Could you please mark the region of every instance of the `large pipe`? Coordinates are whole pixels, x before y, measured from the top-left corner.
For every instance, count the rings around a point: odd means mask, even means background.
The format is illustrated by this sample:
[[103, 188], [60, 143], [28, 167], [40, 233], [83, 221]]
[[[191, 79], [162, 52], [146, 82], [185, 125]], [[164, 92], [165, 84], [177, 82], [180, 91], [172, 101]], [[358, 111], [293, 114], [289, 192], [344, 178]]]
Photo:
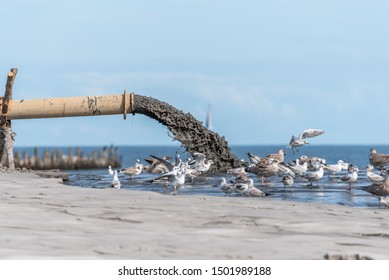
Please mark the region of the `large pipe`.
[[123, 114], [125, 119], [127, 113], [138, 114], [142, 114], [156, 120], [167, 127], [173, 135], [173, 140], [179, 140], [189, 153], [200, 152], [205, 154], [208, 159], [212, 159], [215, 164], [211, 167], [211, 171], [222, 170], [226, 171], [229, 168], [237, 167], [241, 165], [240, 161], [232, 154], [227, 142], [225, 139], [214, 132], [205, 128], [202, 123], [197, 120], [190, 113], [185, 113], [166, 103], [153, 98], [124, 92], [124, 94], [118, 94], [99, 96], [90, 96], [55, 98], [50, 98], [23, 100], [13, 100], [6, 115], [8, 120], [43, 118], [50, 118], [105, 115]]
[[48, 118], [68, 117], [87, 116], [123, 114], [125, 118], [127, 113], [131, 113], [133, 106], [133, 94], [126, 93], [122, 94], [118, 94], [98, 96], [85, 96], [75, 97], [53, 98], [34, 99], [24, 100], [13, 100], [9, 110], [7, 118], [10, 120], [23, 119]]

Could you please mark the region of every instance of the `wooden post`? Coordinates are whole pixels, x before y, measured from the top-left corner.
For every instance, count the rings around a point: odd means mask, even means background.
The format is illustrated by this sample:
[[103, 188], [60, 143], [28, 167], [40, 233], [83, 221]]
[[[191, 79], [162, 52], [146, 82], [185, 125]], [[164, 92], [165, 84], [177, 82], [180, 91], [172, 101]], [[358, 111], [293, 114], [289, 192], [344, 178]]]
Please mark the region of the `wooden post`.
[[1, 128], [5, 128], [7, 120], [8, 113], [12, 103], [12, 96], [13, 86], [14, 80], [18, 71], [17, 68], [12, 68], [8, 74], [6, 83], [5, 90], [4, 98], [2, 99], [1, 118], [0, 124]]
[[[1, 111], [0, 126], [1, 130], [0, 139], [0, 146], [1, 144], [0, 153], [1, 163], [6, 163], [11, 170], [15, 168], [13, 151], [14, 141], [14, 136], [17, 135], [13, 133], [11, 126], [11, 122], [8, 118], [8, 113], [10, 109], [12, 102], [12, 93], [14, 80], [18, 71], [17, 68], [12, 68], [8, 74], [5, 88], [5, 92], [4, 96], [1, 101]], [[7, 160], [4, 160], [6, 156]], [[6, 154], [3, 153], [6, 152]]]

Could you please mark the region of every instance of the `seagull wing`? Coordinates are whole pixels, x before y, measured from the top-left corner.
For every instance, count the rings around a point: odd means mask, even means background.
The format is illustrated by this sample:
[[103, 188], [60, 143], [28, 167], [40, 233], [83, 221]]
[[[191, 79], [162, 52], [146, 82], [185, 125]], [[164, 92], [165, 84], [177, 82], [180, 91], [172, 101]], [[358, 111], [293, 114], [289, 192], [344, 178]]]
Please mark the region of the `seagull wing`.
[[157, 157], [152, 155], [149, 155], [152, 157], [158, 160], [162, 163], [167, 167], [169, 171], [172, 171], [174, 167], [174, 165], [170, 162], [162, 158]]
[[206, 157], [205, 154], [197, 152], [195, 152], [193, 153], [195, 166], [201, 165], [205, 160]]
[[351, 179], [351, 175], [349, 174], [347, 174], [340, 178], [342, 181], [349, 181]]
[[295, 141], [296, 138], [293, 134], [291, 138], [291, 139], [287, 147], [285, 148], [291, 148], [294, 141]]
[[249, 159], [252, 164], [256, 164], [262, 161], [260, 160], [263, 159], [259, 156], [252, 154], [249, 152], [247, 154]]
[[299, 138], [303, 139], [308, 138], [310, 138], [318, 136], [324, 133], [326, 131], [319, 129], [306, 129], [308, 130], [304, 130], [300, 135]]
[[317, 178], [318, 178], [318, 173], [316, 172], [310, 172], [312, 173], [307, 173], [304, 177], [309, 180], [313, 180]]

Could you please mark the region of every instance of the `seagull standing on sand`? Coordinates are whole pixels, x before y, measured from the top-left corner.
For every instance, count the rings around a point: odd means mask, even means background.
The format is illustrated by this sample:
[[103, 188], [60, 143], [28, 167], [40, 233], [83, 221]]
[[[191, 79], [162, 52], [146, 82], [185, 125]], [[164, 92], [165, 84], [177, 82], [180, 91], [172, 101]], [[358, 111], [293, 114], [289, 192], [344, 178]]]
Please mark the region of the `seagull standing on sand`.
[[326, 131], [319, 129], [306, 129], [308, 130], [304, 130], [298, 137], [296, 137], [293, 135], [287, 147], [287, 148], [291, 148], [293, 152], [293, 154], [295, 153], [294, 149], [296, 148], [296, 149], [298, 153], [298, 147], [304, 146], [305, 145], [310, 143], [306, 140], [306, 138], [310, 138], [318, 136], [324, 133]]
[[121, 187], [121, 183], [118, 178], [118, 172], [119, 171], [115, 170], [113, 172], [113, 179], [111, 185], [110, 184], [111, 188], [113, 188], [120, 189]]

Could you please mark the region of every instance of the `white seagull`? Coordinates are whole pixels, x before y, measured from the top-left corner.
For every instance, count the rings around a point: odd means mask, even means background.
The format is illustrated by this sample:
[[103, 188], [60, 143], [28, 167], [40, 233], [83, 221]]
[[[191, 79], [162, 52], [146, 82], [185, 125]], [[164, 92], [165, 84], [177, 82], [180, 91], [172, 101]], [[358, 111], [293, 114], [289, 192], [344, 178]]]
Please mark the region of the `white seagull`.
[[305, 161], [303, 164], [300, 164], [300, 160], [298, 159], [295, 160], [295, 165], [289, 164], [288, 165], [289, 169], [291, 169], [294, 173], [300, 175], [298, 176], [303, 176], [304, 174], [307, 170], [308, 166], [308, 162]]
[[247, 153], [250, 163], [253, 164], [257, 164], [261, 162], [262, 158], [259, 156], [253, 154], [249, 152]]
[[207, 160], [209, 161], [205, 162], [205, 158], [206, 158], [205, 154], [197, 152], [195, 152], [193, 153], [194, 159], [195, 160], [191, 162], [194, 163], [194, 167], [193, 168], [202, 173], [207, 172], [210, 168], [210, 167], [214, 162], [211, 160]]
[[339, 178], [344, 182], [348, 183], [350, 185], [347, 188], [347, 190], [351, 190], [351, 184], [356, 182], [358, 178], [358, 171], [359, 171], [358, 167], [354, 166], [353, 166], [350, 173], [343, 176], [344, 177]]
[[297, 137], [296, 137], [293, 135], [287, 147], [287, 148], [291, 148], [293, 152], [293, 154], [295, 153], [294, 149], [295, 147], [298, 153], [298, 147], [304, 146], [305, 145], [310, 143], [306, 140], [306, 138], [310, 138], [318, 136], [324, 133], [326, 131], [319, 129], [306, 129]]
[[165, 183], [165, 190], [168, 184], [169, 185], [175, 188], [173, 189], [177, 191], [177, 187], [179, 187], [185, 184], [186, 170], [184, 166], [182, 165], [181, 160], [177, 160], [177, 156], [175, 164], [172, 163], [162, 158], [160, 158], [152, 155], [150, 156], [154, 158], [165, 164], [169, 172], [165, 173], [158, 177], [153, 179], [153, 182], [163, 178], [167, 178], [169, 183]]
[[131, 180], [133, 180], [135, 176], [139, 175], [142, 171], [143, 169], [143, 165], [141, 164], [139, 164], [133, 167], [124, 168], [119, 171], [119, 173], [122, 173], [130, 176], [131, 178]]
[[304, 175], [304, 178], [311, 182], [311, 187], [313, 183], [315, 181], [319, 182], [318, 181], [323, 178], [324, 172], [324, 165], [322, 164], [320, 164], [319, 169], [317, 171], [313, 171]]
[[333, 164], [325, 165], [324, 168], [326, 171], [332, 175], [335, 175], [341, 171], [344, 167], [345, 162], [342, 160], [338, 160], [337, 164]]
[[256, 197], [262, 197], [267, 195], [262, 191], [254, 186], [254, 184], [253, 179], [248, 179], [248, 188], [249, 186], [248, 192], [249, 196]]
[[225, 178], [223, 176], [219, 181], [219, 185], [218, 185], [223, 193], [225, 193], [225, 196], [230, 196], [231, 193], [235, 192], [235, 186], [233, 184], [229, 184], [227, 183]]
[[389, 198], [383, 197], [379, 197], [379, 205], [382, 203], [383, 204], [385, 208], [389, 208]]
[[111, 185], [110, 184], [111, 188], [113, 188], [120, 189], [121, 187], [121, 183], [118, 178], [118, 172], [119, 171], [115, 170], [113, 172], [113, 179]]
[[241, 195], [248, 196], [249, 194], [249, 183], [235, 183], [234, 188], [235, 186], [235, 192], [240, 194]]
[[374, 167], [372, 165], [368, 165], [365, 169], [368, 180], [374, 183], [375, 182], [381, 182], [385, 180], [385, 177], [382, 176], [373, 172]]

